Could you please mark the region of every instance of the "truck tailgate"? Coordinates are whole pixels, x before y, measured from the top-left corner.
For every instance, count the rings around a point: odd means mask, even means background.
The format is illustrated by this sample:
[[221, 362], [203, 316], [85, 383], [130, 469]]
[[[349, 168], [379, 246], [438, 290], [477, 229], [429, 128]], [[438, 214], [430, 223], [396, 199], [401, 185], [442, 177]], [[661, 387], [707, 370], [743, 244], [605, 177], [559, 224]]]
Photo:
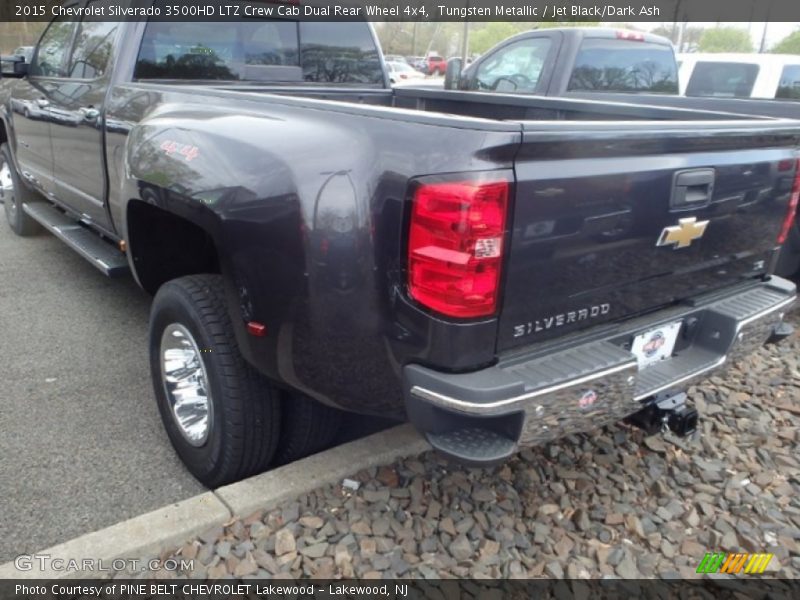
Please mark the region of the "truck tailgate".
[[499, 326], [498, 352], [537, 342], [594, 325], [639, 315], [767, 272], [789, 207], [796, 173], [800, 130], [796, 121], [661, 123], [652, 122], [574, 123], [567, 133], [563, 123], [525, 123], [521, 149], [516, 160], [516, 190], [511, 225], [511, 237]]

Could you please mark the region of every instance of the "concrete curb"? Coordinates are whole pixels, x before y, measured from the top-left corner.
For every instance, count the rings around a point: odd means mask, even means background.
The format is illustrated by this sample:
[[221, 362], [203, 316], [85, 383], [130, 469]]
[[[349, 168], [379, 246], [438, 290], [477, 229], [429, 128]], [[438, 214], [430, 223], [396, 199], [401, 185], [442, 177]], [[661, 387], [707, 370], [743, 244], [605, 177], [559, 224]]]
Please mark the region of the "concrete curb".
[[[286, 501], [325, 485], [336, 483], [363, 469], [391, 463], [398, 458], [420, 454], [430, 447], [411, 425], [402, 425], [337, 447], [291, 464], [145, 514], [35, 553], [64, 560], [65, 565], [70, 559], [79, 561], [85, 558], [100, 559], [107, 568], [118, 558], [143, 560], [159, 555], [163, 550], [176, 546], [213, 527], [223, 524], [234, 516], [244, 517], [260, 509], [268, 510]], [[49, 567], [41, 570], [35, 560], [30, 571], [19, 571], [12, 560], [0, 566], [0, 579], [18, 579], [73, 578], [103, 576], [103, 572], [81, 571], [59, 572]]]
[[[36, 555], [47, 555], [52, 559], [63, 559], [65, 567], [69, 559], [80, 561], [84, 558], [101, 559], [105, 568], [110, 568], [111, 562], [116, 558], [141, 559], [158, 555], [162, 548], [182, 543], [185, 539], [227, 520], [230, 515], [227, 507], [210, 491], [199, 495], [79, 537], [36, 553]], [[37, 561], [33, 562], [34, 568], [28, 571], [19, 571], [13, 561], [0, 566], [0, 579], [22, 579], [67, 578], [101, 576], [103, 572], [60, 572], [51, 568], [39, 569]]]
[[245, 517], [260, 509], [268, 510], [286, 501], [325, 485], [336, 483], [360, 470], [390, 463], [399, 458], [419, 454], [431, 448], [411, 425], [401, 425], [309, 457], [291, 464], [216, 490], [216, 494], [223, 500], [237, 517]]

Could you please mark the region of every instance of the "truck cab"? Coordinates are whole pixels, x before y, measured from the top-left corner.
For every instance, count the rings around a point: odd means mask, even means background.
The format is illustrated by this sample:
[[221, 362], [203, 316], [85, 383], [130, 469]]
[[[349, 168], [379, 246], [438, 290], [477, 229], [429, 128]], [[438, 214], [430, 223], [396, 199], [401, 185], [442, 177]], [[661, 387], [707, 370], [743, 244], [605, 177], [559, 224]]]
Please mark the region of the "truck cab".
[[[566, 96], [587, 93], [627, 93], [674, 94], [678, 92], [678, 76], [673, 47], [669, 40], [656, 35], [620, 29], [576, 27], [570, 28], [536, 29], [507, 39], [485, 53], [458, 75], [458, 81], [446, 80], [445, 87], [503, 93]], [[462, 65], [457, 58], [451, 70], [459, 71]]]

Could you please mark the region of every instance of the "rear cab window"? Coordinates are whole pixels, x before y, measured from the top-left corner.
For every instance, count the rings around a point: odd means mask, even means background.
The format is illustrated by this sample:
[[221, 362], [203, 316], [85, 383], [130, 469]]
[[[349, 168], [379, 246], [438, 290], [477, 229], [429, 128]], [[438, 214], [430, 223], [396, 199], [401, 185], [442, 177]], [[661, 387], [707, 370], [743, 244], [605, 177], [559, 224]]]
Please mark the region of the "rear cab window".
[[302, 83], [337, 85], [382, 86], [384, 81], [383, 71], [376, 43], [366, 22], [338, 23], [335, 28], [324, 22], [301, 22], [285, 20], [255, 20], [234, 23], [192, 22], [149, 22], [146, 27], [136, 64], [134, 79], [207, 80], [282, 83]]
[[750, 97], [757, 77], [759, 73], [759, 66], [755, 64], [733, 62], [709, 61], [698, 61], [695, 65], [687, 85], [686, 96], [728, 97], [745, 98]]
[[776, 95], [776, 99], [787, 100], [800, 100], [800, 64], [795, 65], [786, 65], [783, 69], [780, 79]]
[[673, 50], [670, 46], [639, 40], [608, 38], [585, 38], [580, 46], [568, 86], [567, 91], [657, 93], [678, 94], [678, 83], [677, 66]]

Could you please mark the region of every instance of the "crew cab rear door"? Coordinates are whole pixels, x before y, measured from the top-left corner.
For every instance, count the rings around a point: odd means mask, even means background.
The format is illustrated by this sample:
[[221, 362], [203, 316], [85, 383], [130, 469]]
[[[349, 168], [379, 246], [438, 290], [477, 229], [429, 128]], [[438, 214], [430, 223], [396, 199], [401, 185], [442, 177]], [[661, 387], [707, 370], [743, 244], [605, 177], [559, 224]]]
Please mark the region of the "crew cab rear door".
[[559, 336], [599, 324], [638, 315], [768, 273], [790, 200], [797, 161], [798, 132], [795, 122], [746, 122], [723, 121], [661, 122], [654, 121], [574, 122], [525, 122], [523, 142], [515, 164], [517, 184], [499, 334], [500, 351]]
[[[67, 62], [66, 77], [54, 81], [49, 96], [55, 194], [59, 200], [101, 228], [111, 231], [111, 225], [105, 204], [106, 177], [103, 147], [103, 119], [105, 98], [109, 83], [115, 38], [119, 29], [119, 22], [84, 20], [79, 23], [73, 46]], [[108, 0], [92, 0], [80, 4], [89, 8], [107, 6], [113, 3]]]

